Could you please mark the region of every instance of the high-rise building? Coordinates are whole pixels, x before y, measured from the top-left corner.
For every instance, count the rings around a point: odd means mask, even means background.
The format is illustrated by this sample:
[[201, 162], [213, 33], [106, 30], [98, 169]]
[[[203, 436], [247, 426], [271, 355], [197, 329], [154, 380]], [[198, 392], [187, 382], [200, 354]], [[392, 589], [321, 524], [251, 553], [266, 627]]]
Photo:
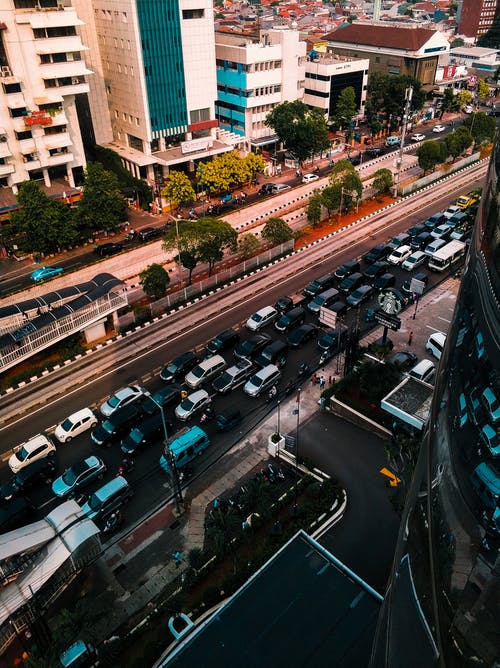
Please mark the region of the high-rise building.
[[461, 6], [459, 10], [458, 21], [458, 33], [465, 36], [476, 38], [486, 33], [492, 25], [496, 15], [500, 9], [500, 5], [498, 0], [462, 0]]
[[431, 414], [403, 516], [393, 573], [384, 603], [372, 657], [372, 667], [471, 666], [497, 666], [500, 654], [498, 630], [500, 615], [500, 438], [500, 209], [500, 147], [498, 143], [492, 157], [454, 315], [438, 370]]
[[19, 183], [28, 180], [39, 180], [50, 188], [54, 179], [59, 179], [63, 185], [75, 186], [75, 173], [81, 172], [86, 165], [75, 102], [76, 96], [89, 91], [86, 75], [92, 75], [81, 55], [86, 50], [77, 31], [81, 22], [74, 8], [64, 0], [3, 0], [0, 7], [0, 185], [8, 190], [2, 192], [0, 206], [5, 206], [4, 198], [13, 201]]

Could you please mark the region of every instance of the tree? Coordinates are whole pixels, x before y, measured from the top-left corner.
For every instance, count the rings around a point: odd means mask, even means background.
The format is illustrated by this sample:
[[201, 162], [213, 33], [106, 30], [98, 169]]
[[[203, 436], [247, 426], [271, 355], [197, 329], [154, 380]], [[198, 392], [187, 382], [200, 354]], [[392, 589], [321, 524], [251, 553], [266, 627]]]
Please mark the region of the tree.
[[461, 155], [472, 145], [474, 140], [467, 127], [461, 126], [455, 131], [447, 135], [445, 139], [445, 142], [448, 153], [450, 155], [455, 159]]
[[[340, 200], [342, 203], [342, 210], [350, 210], [355, 202], [361, 198], [362, 194], [362, 183], [358, 173], [350, 161], [344, 159], [338, 161], [333, 167], [329, 177], [331, 185], [335, 185], [339, 188], [340, 194]], [[340, 201], [339, 203], [339, 211], [340, 209]]]
[[240, 520], [233, 508], [229, 508], [227, 511], [223, 511], [220, 507], [214, 509], [207, 521], [207, 535], [213, 541], [216, 554], [223, 555], [229, 551], [233, 552], [233, 540], [237, 535], [241, 526]]
[[271, 242], [275, 245], [281, 244], [286, 242], [293, 238], [293, 231], [282, 218], [273, 217], [268, 219], [262, 231], [262, 237], [266, 240]]
[[472, 102], [473, 98], [473, 94], [469, 91], [465, 90], [460, 90], [456, 93], [455, 97], [457, 105], [457, 109], [459, 110], [466, 105]]
[[170, 172], [166, 180], [165, 186], [161, 192], [162, 196], [173, 204], [177, 208], [180, 206], [188, 204], [196, 200], [196, 195], [189, 177], [184, 172], [174, 171], [176, 170]]
[[338, 98], [337, 103], [335, 108], [334, 119], [335, 124], [339, 127], [349, 127], [356, 115], [357, 109], [355, 91], [353, 87], [349, 86], [342, 90]]
[[321, 220], [322, 198], [322, 194], [316, 191], [310, 198], [305, 210], [308, 221], [314, 226], [318, 224]]
[[330, 145], [327, 125], [323, 112], [316, 108], [311, 109], [300, 100], [290, 102], [284, 102], [276, 106], [267, 116], [265, 124], [276, 132], [287, 149], [301, 162], [328, 149]]
[[487, 32], [479, 37], [477, 41], [477, 46], [495, 49], [500, 49], [500, 14], [497, 14], [491, 26]]
[[479, 79], [478, 82], [478, 95], [480, 99], [481, 100], [483, 100], [490, 95], [490, 88], [487, 82], [483, 79]]
[[238, 233], [229, 223], [223, 220], [215, 218], [205, 218], [201, 223], [201, 236], [198, 250], [200, 261], [207, 263], [209, 266], [209, 276], [212, 273], [215, 263], [220, 261], [223, 257], [225, 249], [230, 248], [233, 252], [237, 252], [237, 245]]
[[418, 163], [421, 169], [425, 172], [433, 170], [435, 166], [443, 161], [441, 143], [440, 141], [430, 140], [422, 143], [417, 149], [416, 154], [418, 159]]
[[385, 168], [381, 168], [375, 172], [373, 181], [372, 186], [374, 189], [377, 196], [389, 193], [391, 188], [393, 185], [393, 175], [390, 169]]
[[463, 39], [461, 38], [457, 38], [453, 40], [450, 45], [450, 48], [458, 48], [464, 46], [465, 43]]
[[189, 271], [188, 279], [188, 284], [192, 284], [192, 272], [196, 267], [200, 260], [199, 256], [195, 250], [185, 250], [180, 252], [175, 258], [175, 262]]
[[236, 151], [232, 151], [215, 157], [212, 161], [204, 163], [199, 163], [197, 171], [197, 180], [198, 184], [211, 193], [222, 193], [249, 181], [253, 175], [252, 170], [255, 163], [254, 158], [249, 161], [242, 159]]
[[266, 166], [266, 162], [262, 155], [251, 152], [244, 158], [245, 165], [247, 169], [250, 174], [250, 178], [252, 178], [258, 173], [263, 171]]
[[338, 183], [325, 187], [321, 193], [322, 204], [327, 210], [329, 217], [333, 211], [338, 209], [340, 205], [341, 197], [341, 188], [342, 186]]
[[80, 230], [88, 232], [102, 230], [113, 231], [117, 229], [119, 223], [126, 219], [125, 202], [120, 192], [117, 178], [112, 172], [106, 171], [100, 163], [89, 163], [85, 171], [82, 198], [76, 210], [76, 219]]
[[488, 142], [492, 142], [494, 139], [496, 131], [496, 121], [494, 117], [488, 115], [483, 112], [477, 112], [470, 115], [464, 120], [464, 126], [469, 129], [469, 131], [473, 138], [476, 146]]
[[26, 250], [38, 253], [52, 253], [73, 243], [77, 236], [76, 225], [67, 204], [58, 200], [51, 199], [43, 192], [35, 181], [27, 181], [20, 184], [17, 200], [21, 208], [11, 213], [11, 221], [15, 229], [23, 235], [22, 245]]
[[112, 595], [109, 591], [106, 591], [93, 597], [85, 597], [73, 602], [71, 609], [62, 609], [56, 618], [57, 622], [54, 627], [54, 636], [57, 643], [60, 647], [67, 647], [77, 638], [94, 644], [99, 637], [98, 629], [100, 621], [108, 614], [112, 601]]
[[455, 94], [453, 89], [448, 87], [444, 91], [441, 109], [441, 118], [445, 112], [455, 112], [460, 110], [459, 102], [459, 98]]
[[239, 239], [238, 244], [238, 249], [243, 258], [247, 258], [251, 257], [257, 253], [261, 246], [259, 241], [255, 235], [251, 233], [247, 233], [242, 235]]
[[422, 108], [426, 98], [426, 93], [422, 89], [421, 81], [405, 75], [395, 76], [373, 71], [369, 76], [368, 85], [368, 96], [366, 106], [366, 111], [369, 121], [373, 118], [378, 118], [380, 113], [385, 114], [386, 120], [391, 129], [398, 126], [398, 117], [402, 118], [404, 110], [406, 89], [411, 86], [413, 90], [410, 112], [418, 111]]
[[139, 277], [142, 284], [143, 291], [149, 296], [159, 299], [165, 296], [166, 290], [170, 282], [170, 278], [168, 272], [159, 263], [153, 263], [147, 267], [144, 271], [140, 272]]
[[119, 187], [123, 193], [133, 194], [134, 199], [138, 198], [142, 208], [148, 210], [151, 202], [153, 192], [151, 186], [143, 179], [138, 179], [134, 177], [132, 173], [123, 166], [120, 156], [113, 150], [99, 146], [95, 146], [89, 149], [90, 161], [101, 163], [104, 169], [115, 174], [118, 180]]

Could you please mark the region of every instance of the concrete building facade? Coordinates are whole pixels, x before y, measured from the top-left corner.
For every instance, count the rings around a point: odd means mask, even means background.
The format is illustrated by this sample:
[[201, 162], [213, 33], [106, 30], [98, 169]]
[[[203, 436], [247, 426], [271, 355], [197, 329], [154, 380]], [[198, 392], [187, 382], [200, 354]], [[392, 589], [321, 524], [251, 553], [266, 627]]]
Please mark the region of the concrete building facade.
[[500, 10], [500, 5], [498, 0], [462, 0], [461, 6], [459, 11], [458, 26], [458, 33], [467, 37], [477, 38], [486, 33], [492, 25], [496, 15]]

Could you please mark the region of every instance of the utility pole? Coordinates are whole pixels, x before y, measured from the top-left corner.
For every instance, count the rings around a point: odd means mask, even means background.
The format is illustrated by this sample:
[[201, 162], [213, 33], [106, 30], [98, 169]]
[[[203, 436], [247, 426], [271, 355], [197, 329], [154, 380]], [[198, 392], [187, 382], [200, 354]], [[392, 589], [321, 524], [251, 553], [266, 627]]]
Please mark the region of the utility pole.
[[394, 188], [394, 197], [397, 197], [401, 171], [403, 155], [404, 144], [406, 132], [406, 129], [410, 108], [413, 93], [413, 89], [411, 86], [405, 89], [405, 105], [403, 114], [401, 139], [398, 157], [396, 163], [397, 167], [396, 178]]

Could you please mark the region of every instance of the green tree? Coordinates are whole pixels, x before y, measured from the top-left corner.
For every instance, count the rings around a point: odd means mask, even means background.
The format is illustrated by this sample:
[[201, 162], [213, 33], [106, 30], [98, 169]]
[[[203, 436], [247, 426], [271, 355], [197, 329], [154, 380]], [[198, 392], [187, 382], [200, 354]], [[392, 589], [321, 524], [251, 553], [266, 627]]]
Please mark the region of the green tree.
[[496, 121], [494, 117], [490, 116], [483, 112], [476, 112], [476, 113], [469, 115], [465, 120], [463, 125], [468, 129], [474, 140], [475, 145], [478, 146], [484, 143], [493, 141], [496, 133]]
[[459, 100], [455, 94], [453, 89], [448, 87], [444, 91], [441, 110], [441, 117], [446, 112], [454, 112], [459, 111]]
[[35, 181], [27, 181], [20, 184], [17, 200], [21, 208], [11, 213], [11, 221], [14, 228], [23, 235], [22, 246], [25, 250], [40, 253], [53, 253], [72, 244], [77, 236], [76, 225], [67, 204], [58, 200], [51, 199], [43, 192]]
[[305, 210], [308, 221], [315, 227], [321, 220], [322, 198], [322, 194], [319, 192], [315, 192], [310, 198]]
[[459, 90], [455, 96], [456, 101], [458, 110], [462, 109], [463, 107], [473, 101], [473, 95], [470, 91], [464, 90]]
[[374, 189], [377, 196], [383, 195], [389, 193], [393, 184], [393, 175], [390, 169], [385, 168], [381, 168], [374, 173], [374, 177], [372, 185]]
[[153, 263], [140, 273], [139, 276], [143, 290], [146, 295], [159, 299], [165, 296], [166, 290], [170, 282], [170, 278], [168, 273], [163, 266], [157, 263]]
[[491, 26], [487, 32], [479, 37], [477, 41], [477, 46], [495, 49], [500, 49], [500, 14], [497, 14]]
[[489, 96], [490, 90], [488, 83], [483, 79], [479, 79], [478, 82], [478, 95], [480, 99], [480, 100], [484, 100], [485, 98]]
[[241, 522], [235, 511], [231, 508], [224, 512], [219, 506], [213, 512], [207, 521], [207, 537], [213, 541], [216, 554], [223, 555], [229, 552], [234, 552], [233, 540], [239, 533], [241, 526]]
[[453, 40], [450, 45], [450, 48], [458, 48], [464, 46], [465, 41], [461, 38], [457, 38]]
[[340, 205], [341, 197], [341, 187], [340, 183], [335, 183], [324, 188], [321, 194], [322, 205], [326, 208], [329, 216], [331, 216], [332, 212], [338, 209]]
[[281, 218], [275, 217], [270, 217], [267, 221], [262, 230], [262, 237], [266, 240], [271, 242], [275, 245], [281, 244], [286, 242], [293, 238], [293, 231], [285, 221]]
[[425, 172], [433, 170], [437, 164], [439, 164], [443, 161], [441, 143], [440, 141], [430, 140], [422, 143], [417, 149], [416, 154], [418, 159], [418, 163], [421, 169]]
[[328, 127], [323, 112], [316, 108], [311, 109], [300, 100], [290, 102], [284, 102], [276, 106], [266, 118], [265, 124], [273, 129], [287, 148], [300, 163], [328, 149], [330, 143], [328, 137]]
[[188, 278], [188, 283], [191, 284], [192, 282], [192, 273], [200, 261], [198, 253], [193, 249], [189, 250], [180, 251], [174, 260], [181, 266], [188, 270], [189, 273]]
[[162, 196], [167, 200], [171, 202], [175, 208], [188, 204], [196, 200], [196, 194], [189, 178], [185, 173], [174, 170], [170, 172], [166, 179], [165, 186], [161, 192]]
[[255, 234], [247, 233], [240, 236], [238, 243], [238, 248], [239, 252], [243, 258], [248, 258], [258, 253], [260, 249], [261, 245]]
[[334, 120], [335, 124], [340, 128], [345, 127], [349, 127], [356, 115], [357, 109], [355, 91], [353, 87], [349, 86], [342, 90], [339, 96], [335, 107]]
[[62, 609], [56, 618], [53, 635], [58, 646], [62, 648], [67, 647], [77, 638], [93, 644], [99, 639], [99, 626], [102, 621], [109, 613], [110, 606], [112, 605], [113, 596], [109, 591], [106, 591], [93, 597], [88, 597], [80, 598], [72, 604], [71, 609]]
[[85, 171], [82, 198], [76, 210], [76, 219], [80, 230], [87, 232], [102, 230], [113, 231], [117, 229], [119, 223], [126, 219], [125, 211], [126, 207], [124, 199], [120, 192], [117, 177], [112, 173], [104, 169], [100, 163], [89, 163]]
[[338, 161], [333, 167], [329, 177], [331, 185], [335, 185], [339, 188], [341, 197], [342, 207], [338, 206], [345, 211], [350, 210], [355, 202], [359, 201], [362, 195], [362, 183], [358, 173], [350, 161], [344, 159]]
[[369, 75], [368, 84], [368, 94], [366, 106], [366, 111], [369, 121], [373, 118], [377, 118], [380, 113], [384, 114], [391, 129], [397, 127], [399, 117], [403, 117], [406, 89], [411, 86], [413, 90], [410, 112], [415, 112], [422, 108], [426, 98], [426, 93], [422, 89], [420, 81], [409, 76], [403, 75], [397, 76], [389, 75], [379, 72], [374, 72]]
[[469, 130], [465, 126], [461, 126], [454, 132], [448, 134], [444, 140], [448, 154], [452, 156], [455, 159], [461, 155], [472, 145], [474, 140]]
[[123, 166], [120, 156], [113, 150], [99, 146], [95, 146], [88, 150], [90, 156], [88, 161], [101, 163], [104, 169], [115, 174], [118, 180], [119, 186], [122, 192], [139, 198], [140, 205], [144, 209], [149, 210], [149, 206], [152, 200], [153, 191], [151, 186], [143, 179], [138, 179], [134, 177], [132, 173]]

